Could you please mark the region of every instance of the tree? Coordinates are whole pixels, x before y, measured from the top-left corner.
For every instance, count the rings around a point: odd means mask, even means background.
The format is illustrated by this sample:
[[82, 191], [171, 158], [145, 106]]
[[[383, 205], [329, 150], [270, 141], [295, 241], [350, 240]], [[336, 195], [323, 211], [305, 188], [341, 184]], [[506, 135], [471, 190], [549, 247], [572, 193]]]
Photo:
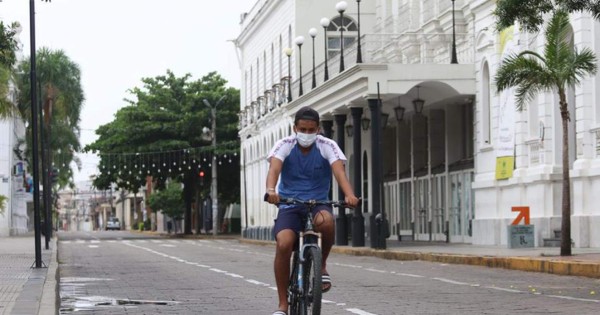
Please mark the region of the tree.
[[176, 182], [167, 185], [165, 189], [157, 191], [151, 195], [148, 201], [149, 206], [153, 209], [159, 210], [164, 214], [168, 216], [173, 220], [180, 220], [184, 212], [184, 202], [182, 196], [183, 192], [181, 188], [180, 183]]
[[494, 13], [497, 18], [497, 29], [501, 30], [511, 26], [517, 21], [523, 29], [532, 32], [538, 32], [540, 27], [544, 22], [544, 15], [552, 12], [557, 8], [570, 13], [581, 11], [589, 11], [596, 19], [600, 19], [600, 0], [529, 0], [525, 1], [521, 0], [498, 0], [496, 6]]
[[[53, 50], [43, 47], [36, 52], [36, 62], [39, 98], [43, 107], [45, 135], [52, 134], [46, 141], [50, 148], [49, 164], [53, 161], [59, 161], [55, 165], [59, 168], [58, 187], [73, 186], [73, 175], [70, 169], [71, 162], [75, 162], [80, 167], [80, 161], [74, 154], [82, 149], [79, 140], [80, 128], [79, 124], [82, 107], [85, 99], [81, 83], [81, 74], [79, 66], [74, 62], [61, 50]], [[19, 63], [17, 80], [19, 109], [23, 117], [31, 118], [30, 91], [30, 64], [28, 59]], [[27, 148], [31, 148], [31, 125], [27, 131]], [[31, 150], [26, 148], [23, 158], [30, 163]]]
[[595, 74], [597, 69], [596, 63], [596, 56], [592, 50], [585, 48], [579, 52], [571, 47], [567, 40], [570, 28], [568, 12], [561, 10], [557, 10], [552, 17], [547, 27], [545, 36], [546, 42], [543, 56], [533, 51], [524, 51], [518, 54], [511, 55], [503, 61], [495, 77], [498, 92], [512, 87], [516, 87], [517, 110], [521, 111], [527, 102], [533, 99], [537, 93], [557, 91], [559, 98], [559, 107], [562, 120], [563, 142], [562, 163], [563, 170], [561, 239], [561, 256], [571, 256], [571, 226], [570, 222], [571, 210], [570, 191], [568, 126], [570, 118], [566, 96], [566, 89], [580, 84], [581, 79], [586, 76]]
[[[125, 100], [130, 104], [117, 112], [113, 121], [95, 130], [99, 137], [95, 142], [85, 147], [85, 151], [100, 154], [100, 173], [94, 182], [100, 189], [114, 183], [121, 185], [128, 182], [132, 184], [126, 189], [136, 192], [144, 182], [147, 175], [152, 177], [160, 190], [169, 179], [184, 183], [185, 216], [184, 233], [191, 234], [191, 208], [195, 193], [199, 190], [208, 191], [209, 185], [200, 186], [198, 172], [198, 162], [192, 168], [191, 161], [201, 160], [208, 178], [211, 169], [207, 167], [214, 153], [220, 156], [227, 154], [233, 156], [239, 154], [239, 143], [237, 139], [237, 112], [239, 108], [239, 93], [237, 89], [224, 87], [227, 82], [217, 73], [212, 72], [198, 80], [191, 82], [189, 73], [180, 78], [167, 70], [166, 75], [142, 79], [143, 87], [136, 87], [129, 91], [135, 98]], [[239, 200], [239, 181], [236, 176], [239, 172], [239, 164], [219, 165], [219, 175], [228, 174], [218, 183], [224, 200], [231, 202]], [[202, 127], [209, 126], [210, 111], [201, 100], [206, 99], [213, 102], [224, 94], [226, 98], [218, 110], [217, 151], [213, 152], [210, 141], [203, 137]]]
[[9, 26], [7, 26], [0, 20], [0, 119], [5, 119], [19, 113], [17, 107], [9, 99], [9, 85], [11, 80], [13, 68], [16, 62], [16, 51], [18, 44], [16, 37], [19, 28], [19, 24], [17, 22], [13, 23]]

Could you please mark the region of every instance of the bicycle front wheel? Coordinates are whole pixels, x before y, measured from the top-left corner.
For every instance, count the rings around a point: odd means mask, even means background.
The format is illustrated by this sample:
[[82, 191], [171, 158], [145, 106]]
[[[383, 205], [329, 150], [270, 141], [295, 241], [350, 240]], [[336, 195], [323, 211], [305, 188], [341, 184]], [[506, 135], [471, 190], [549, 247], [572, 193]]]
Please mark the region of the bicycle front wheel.
[[303, 290], [304, 294], [303, 299], [303, 314], [310, 315], [321, 315], [322, 286], [322, 275], [321, 271], [322, 263], [322, 255], [320, 249], [316, 247], [309, 247], [305, 253], [304, 271], [303, 280]]

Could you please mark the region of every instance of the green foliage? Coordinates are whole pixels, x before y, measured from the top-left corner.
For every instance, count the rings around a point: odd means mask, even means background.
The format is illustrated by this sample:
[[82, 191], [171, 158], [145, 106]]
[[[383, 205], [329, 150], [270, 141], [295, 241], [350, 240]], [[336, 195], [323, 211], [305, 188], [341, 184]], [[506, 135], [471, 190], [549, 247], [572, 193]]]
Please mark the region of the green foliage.
[[600, 0], [529, 0], [525, 1], [521, 0], [498, 0], [496, 8], [494, 12], [497, 18], [497, 29], [502, 30], [513, 25], [516, 21], [526, 30], [532, 32], [538, 32], [541, 26], [544, 22], [544, 15], [559, 10], [564, 11], [569, 13], [574, 12], [586, 11], [592, 14], [593, 18], [600, 19]]
[[[59, 169], [58, 184], [61, 188], [72, 184], [73, 176], [69, 165], [74, 161], [79, 168], [81, 163], [74, 154], [82, 149], [79, 140], [80, 129], [79, 125], [81, 112], [84, 100], [84, 96], [81, 81], [80, 67], [74, 62], [61, 50], [53, 50], [41, 47], [36, 53], [36, 62], [38, 86], [38, 100], [44, 110], [45, 121], [42, 125], [46, 134], [50, 131], [50, 160], [56, 162], [55, 166]], [[31, 120], [30, 77], [30, 62], [28, 58], [19, 63], [17, 79], [18, 95], [18, 104], [21, 114], [29, 121]], [[26, 138], [27, 148], [25, 152], [16, 152], [31, 164], [31, 126], [28, 126]]]
[[568, 87], [576, 86], [584, 76], [597, 73], [596, 57], [593, 51], [587, 48], [578, 51], [573, 49], [567, 39], [569, 32], [569, 21], [567, 12], [558, 10], [554, 15], [548, 25], [546, 33], [546, 44], [543, 55], [530, 51], [524, 51], [518, 54], [513, 54], [504, 60], [495, 76], [496, 85], [499, 92], [512, 87], [516, 87], [517, 109], [522, 110], [527, 102], [540, 92], [553, 90], [564, 91]]
[[9, 26], [5, 25], [1, 20], [0, 22], [0, 65], [5, 67], [10, 68], [16, 63], [16, 51], [18, 46], [18, 42], [16, 37], [17, 31], [20, 26], [18, 22], [14, 22]]
[[0, 214], [2, 214], [3, 215], [6, 208], [6, 201], [9, 199], [6, 196], [2, 195], [0, 195]]
[[[213, 149], [210, 141], [203, 137], [202, 128], [211, 126], [210, 109], [202, 102], [205, 98], [214, 105], [220, 97], [225, 96], [224, 100], [217, 109], [217, 148], [214, 152], [219, 155], [239, 155], [239, 143], [237, 137], [239, 102], [239, 90], [225, 87], [227, 82], [214, 71], [193, 82], [189, 74], [177, 77], [168, 69], [166, 75], [142, 79], [143, 86], [134, 88], [129, 91], [132, 97], [126, 100], [130, 105], [118, 110], [113, 121], [99, 127], [96, 131], [98, 139], [84, 148], [86, 152], [100, 153], [99, 174], [93, 183], [97, 188], [106, 189], [113, 183], [134, 192], [144, 183], [146, 176], [152, 176], [157, 182], [159, 188], [163, 187], [167, 179], [171, 178], [189, 185], [196, 190], [199, 186], [199, 179], [195, 168], [169, 172], [159, 166], [167, 161], [185, 155], [201, 154], [205, 158], [210, 159]], [[239, 199], [239, 163], [233, 161], [219, 166], [219, 186], [225, 202]], [[130, 172], [135, 166], [134, 160], [142, 160], [146, 167], [157, 165], [147, 170]], [[210, 178], [210, 168], [207, 168], [205, 178]], [[208, 190], [210, 186], [205, 184], [201, 189]], [[195, 148], [193, 152], [185, 151], [191, 148]]]
[[183, 192], [179, 183], [175, 182], [170, 184], [164, 189], [153, 193], [150, 197], [148, 201], [149, 206], [156, 211], [159, 210], [164, 214], [174, 219], [177, 219], [182, 217], [184, 209], [184, 203], [182, 194]]
[[9, 86], [11, 79], [13, 66], [16, 62], [16, 51], [18, 44], [16, 37], [17, 29], [19, 28], [19, 24], [15, 22], [8, 26], [7, 26], [0, 20], [0, 119], [5, 119], [13, 116], [19, 113], [17, 107], [9, 99]]

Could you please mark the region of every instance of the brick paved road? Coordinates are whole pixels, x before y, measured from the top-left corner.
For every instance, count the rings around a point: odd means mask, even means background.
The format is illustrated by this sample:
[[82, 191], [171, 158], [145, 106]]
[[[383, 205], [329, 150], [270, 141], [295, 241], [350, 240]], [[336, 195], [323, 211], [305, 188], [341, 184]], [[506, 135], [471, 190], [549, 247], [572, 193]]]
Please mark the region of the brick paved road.
[[[272, 267], [273, 247], [241, 244], [233, 240], [134, 239], [98, 239], [92, 234], [58, 242], [61, 282], [62, 314], [70, 314], [77, 310], [87, 310], [86, 314], [271, 314], [276, 305]], [[323, 314], [573, 314], [596, 314], [600, 308], [600, 281], [595, 279], [562, 276], [458, 265], [448, 265], [416, 261], [410, 262], [391, 261], [368, 257], [332, 255], [329, 270], [334, 280], [334, 289], [325, 295]]]

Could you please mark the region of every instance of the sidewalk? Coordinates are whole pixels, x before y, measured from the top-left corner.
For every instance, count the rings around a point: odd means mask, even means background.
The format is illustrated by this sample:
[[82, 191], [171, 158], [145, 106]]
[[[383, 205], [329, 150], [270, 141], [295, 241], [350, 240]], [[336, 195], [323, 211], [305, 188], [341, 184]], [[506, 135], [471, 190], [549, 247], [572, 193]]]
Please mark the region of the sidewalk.
[[35, 268], [35, 240], [33, 235], [29, 236], [0, 237], [0, 315], [27, 315], [38, 314], [49, 315], [58, 313], [57, 292], [57, 266], [56, 237], [50, 240], [48, 251], [45, 247], [45, 237], [41, 237], [42, 260], [44, 268]]
[[[332, 249], [332, 253], [361, 256], [372, 256], [385, 259], [400, 260], [418, 260], [443, 263], [461, 264], [537, 272], [541, 272], [561, 275], [580, 276], [595, 278], [600, 278], [600, 248], [572, 248], [572, 256], [564, 257], [560, 255], [560, 247], [545, 247], [510, 249], [505, 246], [483, 246], [464, 244], [437, 242], [421, 242], [388, 240], [386, 250], [377, 250], [370, 248], [368, 241], [365, 247], [340, 246], [334, 245]], [[274, 241], [264, 241], [244, 239], [240, 239], [240, 242], [260, 245], [274, 245]]]

